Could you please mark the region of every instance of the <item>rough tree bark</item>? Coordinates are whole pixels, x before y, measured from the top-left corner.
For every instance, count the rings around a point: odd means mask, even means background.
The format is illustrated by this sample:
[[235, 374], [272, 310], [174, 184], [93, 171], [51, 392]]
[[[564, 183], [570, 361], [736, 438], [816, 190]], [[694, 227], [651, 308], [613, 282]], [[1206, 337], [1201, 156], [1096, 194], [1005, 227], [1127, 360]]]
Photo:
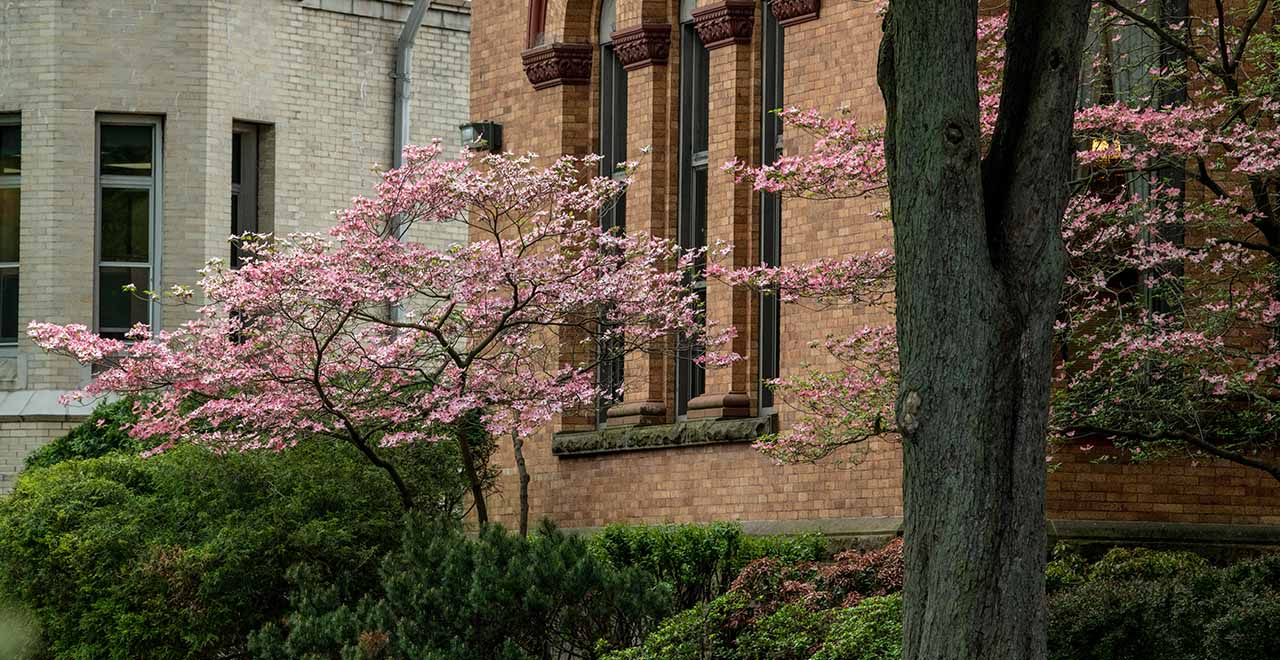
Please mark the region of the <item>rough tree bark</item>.
[[911, 660], [1039, 660], [1046, 656], [1044, 585], [1045, 535], [1045, 441], [1052, 360], [1051, 341], [1065, 261], [1060, 231], [1072, 167], [1071, 124], [1089, 8], [1088, 0], [1011, 0], [1004, 88], [994, 140], [983, 158], [979, 122], [976, 59], [977, 0], [891, 0], [881, 48], [878, 76], [887, 110], [886, 138], [897, 266], [896, 303], [902, 382], [897, 408], [904, 455], [904, 509], [907, 562], [904, 659]]

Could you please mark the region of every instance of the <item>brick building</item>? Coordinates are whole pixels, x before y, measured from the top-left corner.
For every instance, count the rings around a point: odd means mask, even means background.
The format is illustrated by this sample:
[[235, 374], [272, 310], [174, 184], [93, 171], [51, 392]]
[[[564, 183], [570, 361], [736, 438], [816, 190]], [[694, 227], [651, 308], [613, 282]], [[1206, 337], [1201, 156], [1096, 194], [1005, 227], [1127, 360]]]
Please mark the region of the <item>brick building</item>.
[[[873, 2], [850, 0], [477, 0], [474, 4], [471, 115], [503, 125], [505, 149], [546, 155], [598, 153], [615, 162], [651, 147], [626, 198], [624, 218], [613, 214], [601, 221], [698, 245], [725, 239], [735, 244], [734, 264], [797, 262], [889, 246], [891, 228], [871, 214], [887, 207], [887, 199], [779, 203], [735, 184], [718, 166], [735, 158], [756, 164], [800, 146], [791, 135], [784, 143], [766, 110], [788, 105], [831, 111], [846, 104], [861, 123], [876, 124], [884, 118], [874, 72], [881, 25]], [[737, 326], [735, 349], [749, 358], [731, 368], [702, 373], [677, 357], [630, 357], [621, 370], [625, 397], [595, 419], [566, 419], [528, 446], [532, 518], [548, 517], [570, 528], [588, 528], [613, 522], [650, 523], [734, 519], [755, 530], [822, 529], [837, 535], [893, 534], [901, 522], [901, 457], [893, 439], [874, 441], [856, 466], [845, 470], [819, 465], [777, 466], [750, 448], [750, 440], [775, 424], [788, 424], [788, 412], [759, 387], [762, 377], [792, 373], [804, 362], [821, 360], [807, 345], [828, 335], [886, 321], [867, 310], [814, 311], [800, 307], [771, 308], [753, 294], [712, 281], [705, 284], [709, 320]], [[1062, 467], [1049, 477], [1051, 537], [1280, 543], [1280, 487], [1268, 475], [1223, 462], [1095, 463], [1092, 455], [1067, 446], [1055, 454]], [[489, 505], [501, 521], [514, 516], [516, 485], [509, 469], [504, 486]]]
[[[414, 0], [91, 0], [17, 0], [0, 4], [0, 491], [6, 490], [26, 453], [83, 419], [85, 409], [58, 405], [58, 394], [84, 384], [89, 372], [68, 360], [44, 355], [23, 335], [30, 320], [85, 324], [116, 335], [139, 320], [161, 327], [179, 322], [188, 311], [133, 301], [119, 289], [130, 281], [141, 291], [194, 283], [206, 259], [231, 257], [227, 237], [234, 229], [283, 233], [327, 228], [333, 212], [372, 188], [374, 165], [388, 165], [393, 149], [393, 76], [397, 41]], [[427, 11], [417, 35], [411, 81], [409, 142], [425, 143], [436, 137], [461, 147], [458, 126], [468, 116], [469, 1], [436, 0]], [[415, 238], [446, 243], [466, 239], [463, 227], [437, 226], [435, 235]]]

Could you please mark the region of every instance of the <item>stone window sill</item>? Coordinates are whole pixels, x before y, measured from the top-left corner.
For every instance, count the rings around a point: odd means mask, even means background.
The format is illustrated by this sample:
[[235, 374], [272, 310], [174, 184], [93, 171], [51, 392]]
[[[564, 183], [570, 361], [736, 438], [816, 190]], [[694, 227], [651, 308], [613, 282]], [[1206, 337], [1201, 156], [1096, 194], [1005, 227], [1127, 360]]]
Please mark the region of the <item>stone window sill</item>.
[[565, 432], [554, 434], [552, 445], [552, 455], [564, 458], [630, 451], [752, 442], [762, 435], [773, 432], [776, 417], [752, 417], [748, 418], [713, 420], [695, 420], [659, 425], [640, 425], [581, 432]]

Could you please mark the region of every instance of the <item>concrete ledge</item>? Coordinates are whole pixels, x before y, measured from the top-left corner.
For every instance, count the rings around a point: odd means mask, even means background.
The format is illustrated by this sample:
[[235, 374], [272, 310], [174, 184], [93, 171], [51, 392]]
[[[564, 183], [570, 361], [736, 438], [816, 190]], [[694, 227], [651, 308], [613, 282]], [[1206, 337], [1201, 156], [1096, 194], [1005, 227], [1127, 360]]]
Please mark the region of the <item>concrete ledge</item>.
[[660, 425], [611, 428], [595, 431], [559, 433], [552, 438], [552, 454], [564, 458], [627, 451], [749, 442], [753, 442], [760, 436], [773, 430], [773, 418], [747, 418], [722, 420], [698, 420]]
[[1261, 525], [1119, 521], [1067, 520], [1049, 520], [1048, 533], [1051, 542], [1065, 541], [1084, 544], [1092, 543], [1109, 544], [1117, 543], [1152, 546], [1182, 546], [1195, 547], [1218, 546], [1255, 547], [1280, 547], [1280, 525]]
[[0, 393], [0, 422], [29, 421], [82, 421], [88, 418], [101, 399], [91, 399], [68, 405], [61, 404], [58, 399], [67, 392], [60, 390], [23, 390], [11, 392]]
[[[404, 22], [413, 3], [411, 0], [297, 0], [302, 8], [311, 9], [397, 22]], [[470, 32], [470, 3], [457, 0], [436, 0], [427, 11], [422, 22], [423, 27]]]

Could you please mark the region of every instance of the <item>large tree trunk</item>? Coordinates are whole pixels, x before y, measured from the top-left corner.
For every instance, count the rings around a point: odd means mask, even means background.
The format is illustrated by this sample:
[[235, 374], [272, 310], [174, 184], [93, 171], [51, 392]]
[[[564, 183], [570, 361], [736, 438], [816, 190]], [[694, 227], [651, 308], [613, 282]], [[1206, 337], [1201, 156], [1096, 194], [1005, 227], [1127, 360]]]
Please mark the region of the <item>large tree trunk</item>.
[[975, 56], [977, 0], [892, 0], [886, 22], [880, 62], [880, 83], [887, 107], [886, 141], [897, 266], [897, 322], [902, 381], [897, 410], [904, 456], [904, 529], [907, 557], [904, 634], [905, 660], [1017, 660], [1045, 658], [1045, 442], [1052, 361], [1052, 328], [1065, 266], [1060, 230], [1072, 165], [1071, 122], [1089, 4], [1086, 0], [1047, 3], [1019, 0], [1011, 2], [1005, 87], [995, 136], [985, 160], [982, 155]]
[[520, 538], [527, 538], [529, 527], [529, 484], [531, 479], [523, 453], [523, 440], [519, 433], [512, 431], [513, 452], [516, 465], [519, 483], [519, 498], [518, 525]]

